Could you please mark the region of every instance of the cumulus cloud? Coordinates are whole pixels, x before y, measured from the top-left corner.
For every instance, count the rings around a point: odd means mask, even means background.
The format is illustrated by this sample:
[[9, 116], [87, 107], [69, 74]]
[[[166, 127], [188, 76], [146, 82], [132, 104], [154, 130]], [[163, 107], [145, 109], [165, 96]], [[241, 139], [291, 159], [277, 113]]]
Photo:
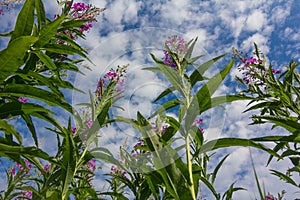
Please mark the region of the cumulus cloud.
[[247, 17], [246, 24], [246, 29], [250, 31], [261, 31], [261, 29], [265, 26], [267, 21], [266, 16], [261, 10], [255, 10]]

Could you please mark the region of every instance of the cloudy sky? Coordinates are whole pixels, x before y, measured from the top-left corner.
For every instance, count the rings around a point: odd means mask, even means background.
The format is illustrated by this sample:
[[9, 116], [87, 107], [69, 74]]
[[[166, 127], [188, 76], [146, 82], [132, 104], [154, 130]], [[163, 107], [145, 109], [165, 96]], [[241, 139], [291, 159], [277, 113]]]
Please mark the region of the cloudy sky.
[[[225, 66], [227, 60], [231, 58], [231, 48], [234, 47], [244, 52], [252, 53], [254, 41], [276, 68], [281, 69], [292, 59], [300, 61], [300, 0], [278, 0], [274, 1], [260, 0], [173, 0], [149, 1], [127, 0], [92, 0], [84, 2], [106, 9], [97, 19], [98, 21], [87, 35], [87, 39], [79, 42], [85, 47], [89, 49], [91, 58], [95, 65], [91, 67], [93, 71], [84, 71], [86, 75], [74, 77], [75, 85], [83, 90], [94, 90], [97, 80], [102, 74], [118, 65], [129, 64], [126, 83], [125, 98], [119, 102], [126, 110], [122, 112], [115, 110], [116, 114], [134, 118], [138, 110], [147, 117], [158, 106], [151, 102], [162, 90], [169, 86], [168, 82], [162, 77], [154, 73], [142, 70], [145, 66], [154, 66], [148, 53], [154, 53], [157, 57], [162, 58], [162, 51], [164, 42], [169, 36], [178, 35], [187, 40], [198, 37], [194, 55], [205, 55], [199, 62], [200, 63], [224, 53], [228, 53], [227, 57], [216, 65], [208, 72], [208, 76], [217, 73], [219, 69]], [[285, 133], [280, 129], [270, 130], [270, 126], [246, 126], [251, 122], [248, 114], [242, 114], [247, 102], [236, 102], [226, 105], [226, 110], [216, 109], [205, 114], [204, 126], [206, 139], [230, 136], [246, 138], [257, 137], [267, 134]], [[236, 186], [244, 187], [249, 190], [236, 192], [234, 196], [235, 199], [255, 199], [258, 195], [250, 159], [250, 152], [248, 148], [230, 148], [217, 153], [210, 164], [211, 167], [227, 153], [231, 153], [229, 157], [223, 166], [217, 179], [216, 187], [219, 192], [223, 192], [236, 180]], [[286, 190], [286, 199], [291, 199], [297, 197], [296, 188], [286, 185], [275, 176], [270, 175], [269, 168], [285, 171], [290, 164], [288, 160], [272, 163], [266, 168], [267, 154], [251, 148], [257, 172], [267, 191], [273, 194]], [[127, 139], [127, 144], [133, 146], [139, 135], [128, 126], [122, 124], [102, 130], [101, 145], [107, 146], [117, 157], [120, 145]], [[1, 17], [0, 32], [5, 32], [12, 29], [18, 11], [17, 7]], [[221, 94], [229, 94], [238, 89], [234, 80], [235, 75], [240, 75], [234, 68], [225, 82], [216, 93]], [[56, 1], [44, 1], [48, 16], [53, 16], [57, 11]], [[72, 99], [73, 104], [89, 100], [88, 96], [79, 94], [73, 92]], [[45, 149], [51, 152], [55, 150], [55, 139], [53, 139], [53, 146], [44, 145]], [[105, 182], [100, 178], [95, 181], [98, 187]], [[6, 40], [0, 39], [1, 49], [6, 44]], [[211, 195], [207, 191], [206, 197], [211, 200]], [[45, 130], [40, 129], [42, 134], [46, 135]]]

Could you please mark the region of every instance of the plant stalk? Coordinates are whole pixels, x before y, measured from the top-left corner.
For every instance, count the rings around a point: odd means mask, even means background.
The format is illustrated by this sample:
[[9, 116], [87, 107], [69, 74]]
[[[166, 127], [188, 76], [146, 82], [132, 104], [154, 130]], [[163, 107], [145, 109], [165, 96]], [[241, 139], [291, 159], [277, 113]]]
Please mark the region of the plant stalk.
[[196, 197], [194, 187], [193, 177], [192, 170], [192, 163], [191, 161], [190, 146], [189, 136], [188, 133], [185, 139], [186, 139], [186, 147], [187, 163], [188, 169], [190, 181], [190, 185], [189, 187], [191, 192], [192, 198], [194, 200], [196, 200]]

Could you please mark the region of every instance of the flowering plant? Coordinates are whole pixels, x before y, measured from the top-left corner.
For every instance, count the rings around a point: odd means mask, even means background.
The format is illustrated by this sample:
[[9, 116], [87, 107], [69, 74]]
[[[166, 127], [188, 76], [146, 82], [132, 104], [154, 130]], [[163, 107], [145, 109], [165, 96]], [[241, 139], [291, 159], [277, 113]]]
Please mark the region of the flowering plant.
[[[298, 173], [300, 172], [299, 141], [299, 128], [300, 106], [299, 102], [300, 96], [298, 89], [300, 82], [300, 76], [296, 66], [300, 65], [292, 60], [283, 72], [280, 70], [273, 67], [271, 62], [267, 67], [266, 57], [264, 60], [256, 44], [255, 47], [254, 55], [256, 59], [252, 57], [248, 58], [242, 58], [242, 55], [235, 51], [233, 53], [243, 61], [240, 68], [247, 69], [248, 73], [244, 74], [243, 80], [237, 76], [237, 80], [244, 85], [245, 89], [240, 92], [243, 95], [253, 99], [249, 104], [249, 108], [244, 111], [258, 111], [259, 114], [252, 115], [253, 124], [251, 125], [269, 123], [273, 124], [273, 128], [279, 126], [285, 129], [289, 132], [289, 135], [276, 135], [258, 138], [254, 139], [257, 141], [262, 141], [275, 142], [275, 147], [272, 149], [277, 152], [281, 152], [281, 158], [288, 158], [292, 164], [291, 168], [284, 173], [275, 170], [271, 170], [272, 174], [276, 175], [288, 183], [296, 187], [300, 187], [299, 183], [292, 179], [292, 174]], [[267, 163], [269, 164], [274, 157], [271, 154]]]
[[[138, 111], [135, 119], [111, 116], [110, 109], [116, 107], [115, 102], [122, 97], [122, 91], [127, 65], [112, 69], [99, 79], [94, 93], [89, 90], [90, 102], [81, 104], [85, 108], [77, 111], [70, 105], [61, 89], [76, 89], [65, 76], [71, 71], [76, 73], [80, 71], [82, 59], [88, 59], [88, 52], [75, 41], [80, 37], [84, 38], [86, 33], [92, 27], [97, 15], [106, 9], [99, 9], [87, 4], [70, 1], [58, 1], [62, 11], [54, 15], [54, 20], [46, 17], [44, 6], [41, 0], [26, 0], [18, 16], [14, 30], [8, 34], [2, 34], [11, 37], [7, 47], [0, 52], [0, 127], [3, 134], [0, 137], [0, 156], [16, 162], [7, 173], [8, 184], [6, 191], [1, 191], [0, 199], [98, 199], [104, 196], [109, 196], [113, 199], [126, 199], [129, 192], [137, 199], [204, 199], [202, 187], [205, 185], [216, 199], [231, 199], [236, 191], [245, 189], [231, 184], [223, 194], [215, 189], [215, 182], [218, 172], [229, 155], [224, 156], [214, 169], [208, 169], [207, 165], [212, 156], [211, 151], [227, 147], [242, 146], [258, 148], [270, 154], [269, 163], [273, 157], [281, 158], [288, 157], [293, 165], [286, 174], [273, 170], [271, 172], [294, 186], [300, 187], [291, 177], [292, 173], [299, 172], [299, 105], [300, 94], [298, 90], [300, 77], [296, 69], [299, 63], [291, 62], [285, 73], [266, 65], [266, 59], [262, 58], [256, 46], [254, 56], [246, 57], [234, 51], [236, 56], [219, 72], [210, 78], [204, 77], [204, 73], [216, 62], [222, 59], [225, 55], [218, 56], [202, 64], [197, 63], [201, 56], [191, 57], [198, 38], [187, 41], [178, 36], [172, 36], [165, 43], [164, 56], [162, 60], [150, 54], [157, 66], [144, 69], [163, 74], [171, 85], [156, 98], [155, 103], [176, 93], [176, 98], [169, 98], [153, 113], [147, 118]], [[248, 139], [238, 138], [222, 138], [206, 141], [205, 121], [201, 116], [207, 111], [223, 104], [237, 100], [251, 100], [252, 106], [245, 111], [260, 110], [260, 114], [253, 116], [254, 124], [269, 122], [287, 129], [291, 134], [287, 136], [271, 136]], [[124, 147], [120, 148], [121, 161], [115, 158], [108, 149], [98, 146], [99, 130], [113, 122], [124, 122], [133, 126], [141, 135], [140, 139], [129, 151]], [[236, 58], [240, 58], [242, 64], [238, 69], [244, 72], [244, 77], [238, 79], [247, 88], [237, 95], [213, 96], [220, 85], [234, 65]], [[48, 130], [57, 135], [57, 151], [55, 155], [49, 155], [39, 147], [38, 136], [33, 117], [49, 122]], [[110, 188], [107, 192], [97, 192], [92, 182], [95, 176], [96, 159], [113, 165], [108, 180]], [[21, 117], [30, 132], [35, 146], [23, 146], [23, 137], [9, 121]], [[57, 121], [50, 106], [57, 106], [69, 112], [71, 116], [66, 127]], [[261, 143], [266, 141], [275, 143], [275, 147], [271, 149]], [[270, 195], [261, 195], [262, 199], [275, 199]], [[180, 139], [182, 144], [175, 146]], [[176, 113], [175, 117], [168, 112]]]

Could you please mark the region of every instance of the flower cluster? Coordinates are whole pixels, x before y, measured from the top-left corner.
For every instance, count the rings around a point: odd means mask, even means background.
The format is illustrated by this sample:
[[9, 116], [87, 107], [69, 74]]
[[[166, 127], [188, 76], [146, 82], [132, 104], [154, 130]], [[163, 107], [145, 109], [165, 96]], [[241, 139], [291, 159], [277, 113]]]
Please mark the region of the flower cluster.
[[[248, 85], [251, 83], [258, 85], [264, 85], [263, 81], [260, 79], [262, 78], [267, 78], [268, 74], [267, 75], [268, 68], [266, 68], [263, 66], [263, 62], [261, 59], [253, 57], [246, 57], [244, 58], [240, 55], [238, 55], [242, 62], [238, 67], [238, 70], [243, 72], [243, 81]], [[276, 70], [273, 68], [271, 69], [273, 74], [281, 74], [281, 70]], [[259, 76], [263, 76], [261, 78]]]
[[[84, 32], [90, 30], [88, 29], [92, 28], [92, 23], [97, 21], [96, 20], [95, 17], [96, 17], [95, 13], [96, 15], [95, 9], [97, 8], [94, 8], [89, 5], [82, 3], [75, 3], [71, 8], [72, 16], [74, 19], [79, 20], [86, 20], [87, 22], [82, 25], [79, 29], [80, 32]], [[98, 12], [97, 16], [99, 14]]]
[[243, 81], [247, 84], [249, 84], [251, 82], [256, 82], [258, 81], [256, 77], [255, 78], [255, 74], [259, 73], [261, 70], [254, 65], [260, 65], [262, 62], [262, 60], [253, 57], [250, 57], [242, 59], [242, 63], [238, 68], [239, 71], [243, 71]]
[[33, 165], [29, 164], [28, 160], [25, 159], [24, 161], [26, 165], [25, 167], [19, 163], [16, 163], [12, 169], [11, 168], [11, 172], [13, 175], [17, 175], [16, 174], [18, 170], [23, 171], [25, 171], [25, 174], [28, 175], [32, 166]]
[[[84, 3], [75, 3], [71, 6], [70, 10], [70, 14], [73, 20], [80, 20], [87, 21], [81, 25], [77, 30], [78, 31], [81, 33], [87, 32], [88, 31], [93, 27], [93, 23], [97, 21], [96, 18], [96, 16], [100, 14], [100, 12], [104, 11], [106, 9], [100, 9], [90, 5], [88, 5]], [[65, 31], [58, 33], [60, 34], [64, 34], [68, 35], [71, 39], [76, 39], [78, 34], [76, 31], [71, 31], [65, 30]], [[58, 18], [59, 16], [60, 15], [56, 14], [55, 13], [54, 18]], [[70, 5], [72, 1], [68, 1], [67, 4]]]
[[125, 177], [126, 179], [126, 171], [122, 170], [122, 168], [114, 166], [115, 165], [112, 165], [110, 171], [111, 169], [110, 174], [121, 175]]
[[201, 118], [197, 119], [195, 119], [193, 123], [193, 125], [196, 125], [199, 129], [202, 134], [204, 134], [204, 130], [201, 126], [202, 122], [203, 124], [203, 119]]
[[164, 51], [164, 56], [163, 60], [165, 64], [170, 66], [172, 68], [176, 69], [178, 68], [175, 62], [170, 54], [170, 51], [178, 56], [179, 60], [182, 59], [183, 55], [187, 52], [188, 49], [186, 44], [183, 38], [180, 37], [175, 35], [175, 36], [170, 37], [169, 40], [166, 41], [165, 44], [166, 49]]
[[277, 198], [272, 195], [268, 194], [266, 197], [266, 200], [279, 200]]
[[[25, 166], [19, 163], [14, 164], [11, 170], [11, 173], [14, 177], [17, 173], [18, 174], [17, 177], [19, 180], [20, 182], [24, 177], [24, 175], [29, 175], [31, 168], [32, 170], [32, 166], [25, 158], [24, 163], [25, 161]], [[23, 199], [31, 199], [32, 195], [32, 191], [30, 190], [22, 190], [16, 199], [15, 197], [14, 200]]]
[[20, 198], [14, 198], [14, 200], [17, 200], [21, 198], [22, 199], [31, 199], [32, 195], [32, 191], [30, 190], [23, 190], [19, 195], [18, 197]]
[[92, 172], [95, 171], [96, 165], [96, 160], [97, 159], [93, 158], [92, 159], [88, 161], [87, 166], [88, 171]]
[[19, 96], [18, 101], [22, 103], [27, 103], [28, 101], [28, 99], [26, 98], [20, 97]]
[[[96, 93], [96, 97], [100, 100], [104, 93], [108, 88], [110, 85], [114, 87], [115, 87], [113, 92], [117, 92], [117, 93], [122, 91], [121, 88], [121, 87], [125, 85], [125, 76], [127, 65], [120, 67], [119, 65], [116, 70], [114, 69], [110, 69], [110, 71], [106, 73], [103, 77], [104, 78], [100, 78], [97, 84], [97, 88], [95, 92]], [[115, 86], [116, 84], [116, 88]]]
[[152, 124], [152, 129], [160, 136], [162, 136], [168, 127], [170, 125], [166, 124], [162, 124], [160, 129], [158, 128], [156, 124]]
[[44, 167], [43, 167], [45, 171], [47, 171], [51, 168], [51, 164], [50, 163], [46, 163], [48, 164], [44, 165]]
[[90, 128], [91, 128], [93, 124], [93, 121], [90, 119], [86, 121], [85, 123], [89, 129]]
[[143, 140], [138, 141], [134, 146], [134, 148], [131, 153], [131, 154], [133, 157], [142, 156], [142, 155], [148, 157], [150, 156], [150, 153], [148, 151], [142, 150], [138, 147], [140, 147], [144, 145], [144, 144]]

